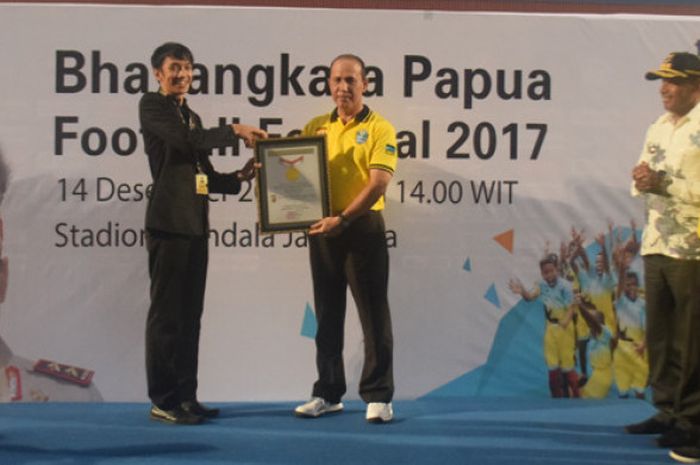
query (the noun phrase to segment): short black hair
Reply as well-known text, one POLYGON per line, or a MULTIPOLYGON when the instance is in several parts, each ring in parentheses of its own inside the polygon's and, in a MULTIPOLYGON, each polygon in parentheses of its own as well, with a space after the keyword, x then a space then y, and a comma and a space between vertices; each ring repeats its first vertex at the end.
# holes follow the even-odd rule
POLYGON ((633 271, 627 271, 625 274, 625 278, 634 280, 636 285, 639 285, 639 277, 637 273, 633 271))
POLYGON ((194 63, 193 55, 190 49, 186 46, 180 43, 174 42, 167 42, 156 48, 151 57, 151 64, 154 69, 160 69, 163 63, 168 56, 179 60, 187 60, 191 63, 194 63))
POLYGON ((345 53, 337 56, 333 59, 331 63, 330 68, 339 60, 344 59, 349 59, 355 61, 360 65, 361 69, 361 74, 364 80, 366 77, 366 67, 364 61, 358 56, 354 54, 349 53, 345 53))
POLYGON ((542 259, 541 259, 539 263, 540 269, 542 269, 545 265, 550 264, 556 267, 558 266, 558 258, 556 254, 551 253, 546 256, 542 259))

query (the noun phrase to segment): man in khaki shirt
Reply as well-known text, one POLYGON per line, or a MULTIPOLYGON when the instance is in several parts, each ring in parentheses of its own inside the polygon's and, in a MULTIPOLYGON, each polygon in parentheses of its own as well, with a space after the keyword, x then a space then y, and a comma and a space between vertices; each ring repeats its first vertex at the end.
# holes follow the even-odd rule
MULTIPOLYGON (((668 55, 659 69, 646 73, 647 80, 661 79, 660 93, 665 112, 649 127, 640 160, 633 170, 632 195, 644 197, 647 221, 643 233, 641 251, 644 262, 647 321, 646 337, 649 356, 650 383, 656 414, 643 422, 626 426, 626 432, 633 434, 658 434, 657 443, 660 447, 681 448, 696 447, 700 422, 700 342, 697 337, 700 333, 700 240, 696 233, 700 207, 700 93, 700 57, 691 53, 677 52, 668 55)), ((681 451, 686 455, 698 451, 681 451)))

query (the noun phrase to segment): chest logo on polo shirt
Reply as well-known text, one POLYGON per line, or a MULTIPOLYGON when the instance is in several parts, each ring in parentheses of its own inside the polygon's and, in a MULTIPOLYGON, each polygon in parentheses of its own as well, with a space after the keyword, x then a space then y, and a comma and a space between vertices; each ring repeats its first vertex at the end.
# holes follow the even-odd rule
POLYGON ((363 144, 367 141, 369 136, 368 132, 364 129, 361 129, 356 132, 356 137, 355 137, 357 145, 358 144, 363 144))

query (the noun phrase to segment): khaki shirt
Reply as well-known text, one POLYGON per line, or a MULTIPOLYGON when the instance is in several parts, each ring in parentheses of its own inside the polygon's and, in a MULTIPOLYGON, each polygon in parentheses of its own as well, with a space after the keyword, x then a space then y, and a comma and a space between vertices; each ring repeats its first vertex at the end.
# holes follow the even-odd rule
POLYGON ((665 172, 667 178, 670 182, 664 194, 641 193, 632 185, 632 196, 644 196, 646 211, 646 224, 643 232, 641 255, 659 254, 679 259, 700 260, 700 240, 697 235, 698 219, 700 215, 700 105, 697 106, 674 125, 669 113, 660 116, 648 129, 643 149, 639 161, 648 163, 651 169, 665 172))

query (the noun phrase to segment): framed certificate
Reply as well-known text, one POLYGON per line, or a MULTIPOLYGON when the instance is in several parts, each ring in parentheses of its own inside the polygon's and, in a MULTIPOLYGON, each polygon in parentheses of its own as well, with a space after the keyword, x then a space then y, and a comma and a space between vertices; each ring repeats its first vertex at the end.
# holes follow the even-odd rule
POLYGON ((266 139, 256 141, 255 150, 255 160, 263 166, 258 171, 258 198, 259 228, 262 233, 275 233, 304 230, 322 218, 330 215, 330 201, 325 136, 316 136, 266 139))

